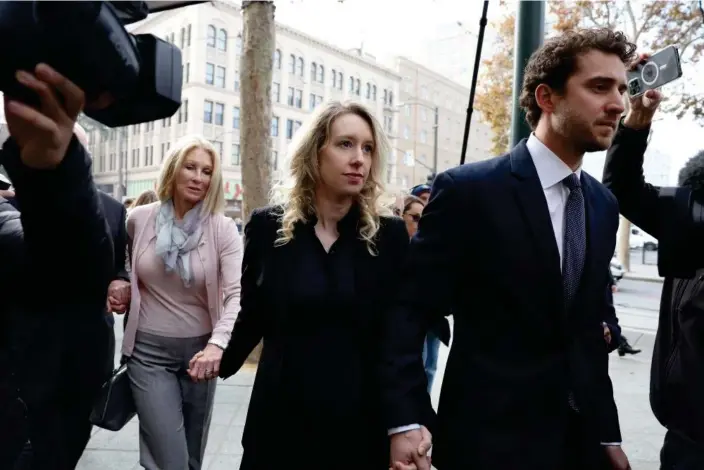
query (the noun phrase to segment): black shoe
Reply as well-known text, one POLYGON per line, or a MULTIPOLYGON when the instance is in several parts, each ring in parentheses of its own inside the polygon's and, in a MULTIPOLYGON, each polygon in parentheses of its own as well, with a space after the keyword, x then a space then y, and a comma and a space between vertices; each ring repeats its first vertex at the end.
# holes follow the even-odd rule
POLYGON ((639 353, 642 351, 639 349, 634 349, 626 340, 619 345, 618 349, 618 353, 621 358, 627 354, 629 354, 634 355, 639 353))

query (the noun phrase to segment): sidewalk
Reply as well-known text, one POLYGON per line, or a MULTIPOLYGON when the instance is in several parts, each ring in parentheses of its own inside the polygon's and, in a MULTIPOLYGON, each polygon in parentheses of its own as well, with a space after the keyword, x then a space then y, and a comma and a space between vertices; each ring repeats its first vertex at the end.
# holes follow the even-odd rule
POLYGON ((656 282, 663 283, 663 278, 659 276, 657 265, 652 265, 632 264, 629 272, 624 273, 624 279, 635 280, 639 281, 652 282, 656 282))
MULTIPOLYGON (((659 452, 664 435, 664 430, 653 417, 648 400, 650 364, 654 335, 625 331, 633 347, 644 350, 639 355, 621 358, 615 353, 610 356, 610 370, 620 417, 624 446, 634 470, 659 470, 659 452)), ((216 393, 213 420, 203 470, 235 470, 239 467, 242 451, 240 442, 255 373, 254 367, 248 367, 226 381, 220 381, 216 393)), ((136 418, 119 433, 96 429, 77 470, 139 470, 138 457, 138 424, 136 418)), ((437 375, 432 394, 433 403, 436 408, 449 349, 441 345, 437 375)))

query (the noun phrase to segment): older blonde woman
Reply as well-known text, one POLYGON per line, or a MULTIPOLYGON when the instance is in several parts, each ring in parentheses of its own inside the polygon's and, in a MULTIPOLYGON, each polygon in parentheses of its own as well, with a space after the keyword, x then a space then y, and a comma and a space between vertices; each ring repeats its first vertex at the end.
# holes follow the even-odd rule
POLYGON ((122 353, 129 357, 127 365, 140 423, 140 464, 148 470, 197 470, 201 468, 208 432, 221 356, 229 341, 232 328, 239 309, 242 250, 241 240, 234 222, 223 215, 224 195, 219 157, 210 142, 198 137, 186 137, 174 145, 163 166, 158 185, 159 202, 134 208, 128 218, 128 232, 131 239, 132 279, 130 313, 125 331, 122 353))
POLYGON ((385 469, 389 468, 389 441, 381 416, 377 378, 381 318, 392 297, 409 241, 403 222, 391 216, 386 201, 382 202, 382 174, 388 147, 387 140, 376 119, 360 104, 334 102, 321 107, 305 124, 290 146, 290 179, 280 190, 273 206, 256 210, 245 228, 241 310, 220 367, 222 378, 236 373, 256 344, 263 338, 263 347, 242 441, 244 451, 241 469, 304 468, 308 470, 385 469))

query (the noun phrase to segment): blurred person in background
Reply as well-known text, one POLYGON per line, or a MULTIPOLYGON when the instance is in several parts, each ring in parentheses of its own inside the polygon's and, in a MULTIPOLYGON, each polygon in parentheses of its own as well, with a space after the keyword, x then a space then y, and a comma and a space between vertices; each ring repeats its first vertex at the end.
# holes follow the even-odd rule
POLYGON ((83 450, 84 409, 91 407, 95 389, 99 387, 103 377, 93 372, 105 368, 102 360, 109 345, 104 337, 95 337, 91 332, 105 323, 104 309, 109 284, 113 277, 113 254, 112 243, 91 174, 91 158, 73 133, 75 122, 84 105, 84 92, 47 65, 39 65, 33 73, 18 72, 18 81, 36 93, 41 103, 41 111, 5 97, 5 113, 11 137, 3 144, 0 159, 16 189, 16 199, 22 213, 8 209, 9 204, 0 209, 0 258, 3 268, 0 272, 0 462, 0 468, 12 469, 23 446, 29 439, 35 454, 31 467, 40 470, 67 470, 75 467, 83 450))
MULTIPOLYGON (((431 392, 437 368, 438 356, 441 342, 449 347, 451 332, 448 319, 443 316, 434 321, 426 335, 423 350, 423 357, 424 367, 428 383, 427 386, 428 393, 431 392)), ((414 236, 417 231, 425 204, 421 198, 412 195, 405 198, 402 214, 410 239, 414 236)))
POLYGON ((201 470, 207 442, 217 379, 223 350, 227 347, 239 309, 242 254, 242 241, 233 220, 224 216, 224 191, 219 156, 210 142, 199 136, 187 136, 175 143, 163 164, 158 184, 158 202, 133 208, 130 212, 127 225, 131 246, 131 300, 122 349, 139 419, 140 433, 140 464, 148 470, 201 470))
POLYGON ((238 371, 256 345, 263 339, 263 347, 242 438, 243 454, 240 470, 266 470, 278 468, 387 470, 389 466, 389 438, 382 418, 379 385, 381 319, 388 308, 398 282, 409 240, 401 219, 394 217, 385 201, 382 182, 389 145, 382 128, 367 108, 355 103, 332 102, 318 108, 298 132, 289 147, 290 172, 284 184, 275 189, 274 205, 255 210, 245 228, 241 310, 222 361, 221 376, 226 379, 238 371))
POLYGON ((130 210, 140 206, 145 205, 151 204, 158 201, 158 196, 156 192, 152 190, 145 190, 131 203, 130 210))

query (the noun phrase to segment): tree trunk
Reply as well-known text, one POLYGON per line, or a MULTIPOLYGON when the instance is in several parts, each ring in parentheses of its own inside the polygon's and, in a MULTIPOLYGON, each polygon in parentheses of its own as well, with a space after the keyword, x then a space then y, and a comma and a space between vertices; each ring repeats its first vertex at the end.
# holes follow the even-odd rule
POLYGON ((630 271, 630 233, 631 225, 630 221, 621 215, 619 218, 619 226, 617 234, 617 248, 618 258, 626 272, 630 271))
MULTIPOLYGON (((242 158, 243 210, 243 219, 247 221, 252 210, 267 205, 271 184, 271 139, 270 134, 272 114, 271 103, 271 91, 273 60, 275 45, 275 24, 274 15, 275 7, 273 1, 244 1, 242 5, 243 21, 243 51, 240 69, 241 93, 241 118, 240 141, 242 158)), ((249 362, 258 362, 261 351, 261 344, 255 348, 249 358, 249 362)))
MULTIPOLYGON (((625 272, 630 272, 630 237, 631 225, 630 221, 620 214, 619 219, 619 225, 617 233, 617 242, 616 246, 617 252, 617 257, 623 266, 625 272)), ((627 113, 630 108, 630 101, 628 97, 628 93, 625 93, 624 100, 625 113, 627 113)))

